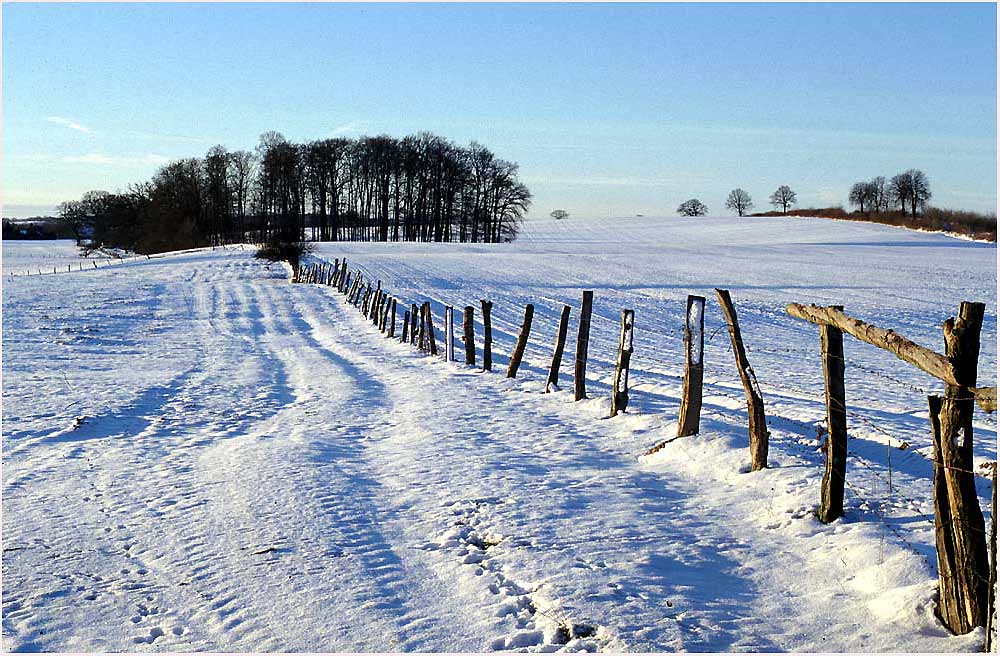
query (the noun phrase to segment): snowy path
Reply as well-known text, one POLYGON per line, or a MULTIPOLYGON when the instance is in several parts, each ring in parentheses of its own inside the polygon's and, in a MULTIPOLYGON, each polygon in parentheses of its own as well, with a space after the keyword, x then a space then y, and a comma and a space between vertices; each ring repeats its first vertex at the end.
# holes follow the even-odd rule
MULTIPOLYGON (((543 380, 530 366, 517 381, 446 363, 384 338, 329 287, 287 284, 283 268, 254 261, 243 251, 189 255, 64 276, 20 279, 4 288, 3 636, 5 650, 266 651, 477 651, 493 649, 959 651, 974 649, 982 636, 948 637, 933 617, 932 527, 920 525, 925 498, 916 507, 866 509, 861 498, 851 498, 849 520, 823 527, 811 515, 821 471, 819 455, 800 427, 781 418, 806 416, 801 399, 768 397, 773 436, 772 469, 744 475, 745 412, 725 396, 707 393, 703 433, 642 462, 636 456, 672 431, 673 371, 637 378, 636 412, 609 420, 604 396, 574 405, 568 392, 541 394, 543 380), (893 522, 877 521, 877 512, 894 514, 893 522)), ((929 469, 918 463, 897 472, 897 486, 914 497, 926 486, 929 469)), ((851 455, 863 463, 882 446, 854 442, 851 455)), ((512 334, 500 323, 499 345, 512 334)))

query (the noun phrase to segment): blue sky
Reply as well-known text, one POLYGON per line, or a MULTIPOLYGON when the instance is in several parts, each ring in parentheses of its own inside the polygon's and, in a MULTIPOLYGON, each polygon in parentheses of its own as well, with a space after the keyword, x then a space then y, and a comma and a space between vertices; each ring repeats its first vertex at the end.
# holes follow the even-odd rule
POLYGON ((2 4, 3 215, 31 215, 91 189, 115 190, 148 178, 168 159, 202 155, 215 143, 252 150, 262 132, 276 129, 292 140, 429 130, 463 144, 475 139, 521 166, 521 177, 536 196, 532 216, 563 207, 575 215, 672 214, 681 201, 697 196, 718 214, 730 188, 749 190, 759 210, 779 183, 793 186, 803 207, 845 204, 851 182, 916 167, 929 174, 935 205, 984 211, 995 210, 997 125, 996 10, 995 4, 683 4, 349 5, 335 4, 2 4))

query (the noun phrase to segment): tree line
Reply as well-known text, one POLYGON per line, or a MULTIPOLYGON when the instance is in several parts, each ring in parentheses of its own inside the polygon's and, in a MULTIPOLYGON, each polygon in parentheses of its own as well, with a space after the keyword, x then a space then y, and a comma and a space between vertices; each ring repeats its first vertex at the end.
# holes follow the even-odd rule
POLYGON ((518 165, 495 156, 489 149, 473 141, 467 148, 426 132, 401 138, 386 136, 323 139, 300 144, 290 142, 278 132, 266 132, 254 151, 229 151, 221 145, 211 148, 204 158, 186 158, 166 164, 149 181, 131 185, 123 192, 92 191, 59 206, 59 217, 78 239, 148 253, 230 243, 317 240, 498 242, 514 240, 533 196, 518 178, 518 165))

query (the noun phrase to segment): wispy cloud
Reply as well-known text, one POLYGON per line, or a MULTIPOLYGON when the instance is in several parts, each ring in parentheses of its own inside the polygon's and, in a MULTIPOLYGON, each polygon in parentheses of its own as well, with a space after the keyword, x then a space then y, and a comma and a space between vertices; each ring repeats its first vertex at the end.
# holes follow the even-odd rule
POLYGON ((61 161, 65 163, 76 164, 86 164, 108 166, 130 167, 156 165, 167 163, 169 158, 156 154, 151 153, 139 156, 113 156, 96 152, 83 155, 61 157, 61 161))
POLYGON ((355 133, 359 133, 369 128, 371 122, 363 120, 355 120, 334 128, 331 130, 330 134, 334 136, 355 133))
POLYGON ((58 116, 48 116, 43 119, 48 122, 62 126, 83 133, 90 134, 92 130, 72 119, 58 116))

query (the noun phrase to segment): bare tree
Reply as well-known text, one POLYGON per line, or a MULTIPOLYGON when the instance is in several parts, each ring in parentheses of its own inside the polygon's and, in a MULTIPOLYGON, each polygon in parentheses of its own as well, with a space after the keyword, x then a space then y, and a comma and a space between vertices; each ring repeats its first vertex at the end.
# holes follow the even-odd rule
POLYGON ((921 170, 912 169, 906 172, 910 179, 910 198, 911 214, 914 219, 916 219, 918 209, 922 212, 927 202, 931 197, 931 192, 928 178, 921 170))
POLYGON ((892 200, 900 205, 900 209, 905 215, 907 205, 912 195, 911 191, 913 184, 912 177, 909 172, 906 172, 892 177, 889 183, 889 189, 892 200))
POLYGON ((770 197, 770 202, 773 206, 782 208, 783 214, 787 214, 788 208, 796 203, 796 194, 788 185, 780 185, 770 197))
POLYGON ((681 204, 677 209, 678 214, 682 216, 702 216, 708 214, 708 208, 697 199, 689 199, 681 204))
POLYGON ((874 204, 874 191, 872 183, 868 182, 857 182, 852 186, 849 196, 849 202, 853 205, 858 206, 860 212, 867 214, 871 212, 874 204))
POLYGON ((59 222, 68 228, 74 236, 77 246, 81 245, 83 240, 92 226, 92 221, 85 203, 81 201, 67 201, 60 204, 58 208, 59 222))
POLYGON ((749 193, 739 187, 730 192, 725 203, 726 208, 737 212, 738 216, 743 217, 750 208, 754 207, 749 193))
POLYGON ((871 180, 870 185, 872 195, 871 200, 871 206, 873 211, 877 213, 888 211, 889 207, 889 199, 886 184, 886 179, 882 176, 877 176, 871 180))
POLYGON ((567 211, 561 209, 557 209, 549 213, 551 217, 556 220, 560 220, 568 218, 569 214, 567 211))

